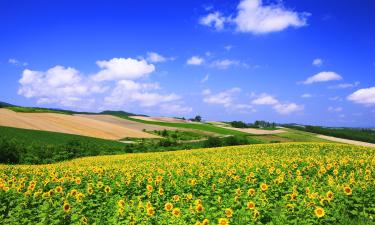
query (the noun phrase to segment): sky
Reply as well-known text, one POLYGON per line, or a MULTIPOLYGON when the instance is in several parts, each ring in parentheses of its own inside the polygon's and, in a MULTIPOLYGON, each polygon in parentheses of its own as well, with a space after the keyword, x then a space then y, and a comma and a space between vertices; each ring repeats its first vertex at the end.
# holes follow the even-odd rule
POLYGON ((371 0, 319 0, 309 1, 287 0, 282 1, 258 0, 220 1, 216 0, 162 1, 80 1, 74 0, 34 1, 0 0, 0 101, 19 105, 58 108, 84 111, 121 110, 148 115, 190 117, 201 115, 205 121, 215 120, 226 121, 241 120, 247 122, 258 120, 331 126, 375 127, 375 13, 375 2, 371 0))

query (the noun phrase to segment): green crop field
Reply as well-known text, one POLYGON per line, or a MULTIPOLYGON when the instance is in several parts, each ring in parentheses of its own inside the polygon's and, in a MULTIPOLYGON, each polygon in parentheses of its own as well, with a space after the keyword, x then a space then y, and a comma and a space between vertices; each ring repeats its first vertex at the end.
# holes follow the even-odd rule
POLYGON ((118 116, 122 118, 130 120, 143 123, 170 127, 183 128, 193 129, 210 132, 222 135, 234 135, 245 136, 250 134, 234 130, 227 129, 215 126, 210 124, 196 123, 173 123, 167 122, 149 121, 123 116, 118 116))

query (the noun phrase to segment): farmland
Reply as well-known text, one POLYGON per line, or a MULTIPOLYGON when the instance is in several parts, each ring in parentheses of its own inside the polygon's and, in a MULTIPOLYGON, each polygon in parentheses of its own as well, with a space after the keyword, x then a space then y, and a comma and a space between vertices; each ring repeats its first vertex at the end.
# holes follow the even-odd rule
POLYGON ((290 144, 286 143, 216 148, 160 153, 132 154, 83 158, 57 164, 34 166, 16 166, 4 165, 0 166, 0 207, 0 220, 5 224, 25 224, 29 223, 58 224, 263 224, 271 222, 275 224, 371 224, 375 215, 374 162, 375 149, 337 144, 301 143, 290 144))
POLYGON ((111 123, 96 120, 84 117, 64 114, 60 113, 52 113, 42 112, 34 113, 16 112, 6 109, 0 109, 0 125, 5 126, 29 129, 57 132, 80 135, 111 140, 118 140, 125 137, 146 138, 157 138, 157 136, 137 130, 111 123))

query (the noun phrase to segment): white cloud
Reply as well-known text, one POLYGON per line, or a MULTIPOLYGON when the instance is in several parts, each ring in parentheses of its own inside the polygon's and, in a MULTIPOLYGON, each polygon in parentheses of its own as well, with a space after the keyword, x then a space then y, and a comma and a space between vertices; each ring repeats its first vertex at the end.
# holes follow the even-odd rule
POLYGON ((147 52, 147 61, 155 63, 162 62, 168 61, 166 60, 168 59, 163 56, 155 52, 147 52))
MULTIPOLYGON (((18 93, 23 96, 29 98, 36 98, 38 104, 52 104, 74 108, 113 108, 124 109, 124 107, 135 109, 133 107, 151 107, 155 110, 165 103, 176 104, 176 101, 182 99, 179 95, 172 93, 163 93, 158 83, 146 83, 133 80, 139 78, 142 70, 136 69, 137 73, 124 73, 124 71, 129 65, 129 60, 115 59, 105 61, 101 61, 97 64, 102 69, 90 76, 86 76, 74 68, 59 66, 52 67, 46 71, 36 71, 25 69, 19 82, 20 86, 18 93), (115 80, 121 77, 128 77, 129 79, 115 80), (125 62, 126 66, 121 64, 125 62)), ((138 66, 142 64, 147 66, 147 62, 130 59, 130 63, 138 66)))
POLYGON ((209 77, 209 74, 207 74, 201 79, 201 83, 206 83, 204 82, 208 81, 209 77))
POLYGON ((204 59, 198 56, 194 56, 190 58, 189 58, 186 63, 189 65, 202 65, 204 63, 204 59))
POLYGON ((252 104, 259 105, 274 105, 278 103, 278 100, 276 99, 272 96, 264 93, 265 94, 262 94, 256 98, 252 101, 252 104))
POLYGON ((193 109, 191 107, 187 106, 183 106, 179 103, 174 104, 172 103, 165 103, 167 104, 162 104, 160 108, 162 114, 165 115, 183 115, 192 112, 193 109))
POLYGON ((18 60, 14 58, 10 58, 9 60, 8 58, 8 63, 13 65, 20 66, 26 66, 29 64, 26 62, 21 62, 18 60))
POLYGON ((272 96, 266 93, 263 93, 256 97, 251 103, 255 105, 265 105, 272 106, 272 107, 277 113, 285 115, 288 114, 299 111, 301 111, 305 108, 304 107, 303 105, 299 105, 295 103, 281 103, 279 100, 272 96))
POLYGON ((313 97, 313 95, 308 93, 304 93, 306 94, 302 94, 301 97, 302 98, 309 98, 313 97))
POLYGON ((226 59, 222 59, 224 60, 217 60, 211 63, 211 66, 215 67, 219 69, 226 69, 231 66, 239 65, 240 64, 239 61, 226 59))
POLYGON ((284 104, 277 104, 272 107, 280 114, 287 115, 285 114, 290 114, 294 112, 301 111, 305 108, 304 107, 303 105, 299 105, 295 103, 288 103, 284 104))
POLYGON ((273 32, 281 31, 289 27, 301 27, 306 25, 306 19, 309 14, 305 13, 300 13, 285 9, 281 4, 270 5, 266 6, 262 4, 262 0, 242 0, 238 6, 238 13, 234 20, 238 31, 243 32, 248 32, 256 34, 261 34, 273 32))
POLYGON ((88 102, 92 102, 92 100, 88 101, 87 97, 94 93, 102 93, 109 89, 94 82, 90 79, 82 75, 75 69, 70 67, 66 68, 62 66, 56 66, 46 71, 34 71, 27 69, 23 71, 21 79, 19 80, 20 86, 18 94, 28 98, 37 98, 37 102, 40 104, 47 103, 57 103, 63 106, 69 106, 75 105, 79 107, 84 105, 88 102))
POLYGON ((101 81, 120 80, 124 79, 128 80, 137 79, 145 76, 153 72, 155 69, 154 65, 148 63, 144 60, 140 60, 129 58, 114 58, 108 61, 105 60, 101 61, 97 61, 97 65, 102 69, 98 73, 93 76, 93 79, 97 81, 101 81))
POLYGON ((332 89, 339 89, 352 88, 356 87, 361 83, 357 81, 358 82, 350 83, 343 83, 335 85, 330 86, 327 88, 332 89))
POLYGON ((366 88, 360 89, 356 91, 347 97, 348 100, 353 102, 356 103, 366 105, 375 105, 375 87, 369 87, 371 88, 366 88))
POLYGON ((213 12, 200 19, 200 24, 213 27, 217 30, 222 30, 226 24, 234 24, 237 31, 247 33, 260 34, 281 31, 289 27, 293 27, 297 28, 307 25, 306 20, 310 13, 300 13, 287 9, 283 6, 281 0, 278 4, 268 5, 263 5, 262 0, 242 0, 237 7, 237 15, 233 17, 231 16, 225 17, 219 12, 213 12))
POLYGON ((341 80, 343 78, 340 75, 334 72, 327 71, 323 71, 308 78, 302 83, 306 84, 310 84, 318 82, 324 82, 337 80, 341 80))
POLYGON ((214 13, 209 13, 207 16, 200 18, 199 23, 206 26, 213 27, 217 30, 222 30, 224 26, 224 22, 228 19, 223 16, 222 16, 220 12, 212 12, 214 13))
POLYGON ((344 109, 341 107, 337 107, 329 106, 327 110, 327 111, 332 112, 340 112, 344 109))
POLYGON ((111 94, 104 99, 106 104, 112 106, 117 106, 115 107, 121 106, 128 105, 135 102, 139 104, 141 107, 150 107, 162 103, 174 101, 180 99, 180 96, 173 94, 161 94, 151 91, 160 89, 159 85, 154 83, 140 83, 130 80, 122 80, 118 81, 115 87, 112 91, 111 94))
POLYGON ((323 64, 323 60, 321 58, 317 58, 313 60, 312 65, 320 67, 318 66, 321 66, 323 64))
POLYGON ((234 100, 234 95, 237 93, 241 92, 241 89, 237 87, 236 87, 214 94, 208 89, 206 89, 201 93, 204 95, 203 102, 211 104, 217 104, 225 106, 223 107, 228 107, 232 105, 234 100))

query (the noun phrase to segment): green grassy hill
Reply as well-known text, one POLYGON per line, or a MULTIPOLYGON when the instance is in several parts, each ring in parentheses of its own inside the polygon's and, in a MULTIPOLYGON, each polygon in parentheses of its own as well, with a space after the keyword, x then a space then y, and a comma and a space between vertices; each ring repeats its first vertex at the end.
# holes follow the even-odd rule
POLYGON ((120 142, 82 136, 69 134, 44 131, 32 130, 0 126, 0 163, 33 163, 37 164, 44 163, 48 163, 85 156, 99 155, 124 153, 124 144, 120 142))

